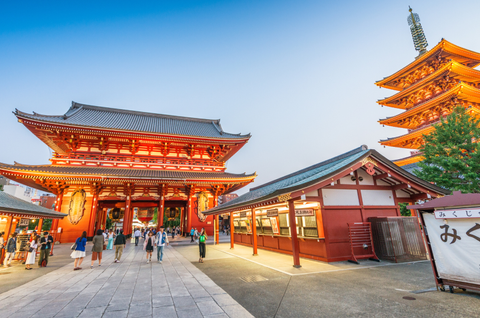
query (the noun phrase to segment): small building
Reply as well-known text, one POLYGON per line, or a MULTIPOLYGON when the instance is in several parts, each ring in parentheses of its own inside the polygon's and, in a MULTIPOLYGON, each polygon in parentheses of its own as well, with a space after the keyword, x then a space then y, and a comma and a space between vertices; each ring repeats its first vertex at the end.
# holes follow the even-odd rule
MULTIPOLYGON (((37 221, 36 227, 40 233, 42 226, 44 219, 62 220, 67 215, 63 213, 57 212, 25 201, 21 199, 6 193, 4 191, 0 191, 0 233, 4 233, 4 238, 6 242, 11 233, 15 232, 17 226, 28 225, 31 219, 37 221)), ((0 249, 0 261, 3 256, 0 249)), ((56 238, 55 233, 52 233, 52 235, 56 238)))
POLYGON ((299 256, 329 262, 348 260, 352 254, 348 228, 348 223, 367 222, 372 217, 401 216, 399 203, 412 203, 421 200, 439 197, 449 192, 417 177, 394 164, 375 150, 370 150, 364 145, 346 153, 277 179, 255 188, 233 200, 206 211, 206 215, 229 215, 233 234, 231 243, 233 248, 234 243, 252 246, 254 255, 260 248, 294 255, 294 266, 300 266, 299 256))

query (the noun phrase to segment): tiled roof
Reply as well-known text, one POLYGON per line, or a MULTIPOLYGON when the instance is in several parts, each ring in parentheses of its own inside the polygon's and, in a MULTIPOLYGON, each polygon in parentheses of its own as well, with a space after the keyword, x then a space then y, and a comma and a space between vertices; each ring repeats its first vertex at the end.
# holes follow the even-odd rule
POLYGON ((418 178, 397 166, 374 150, 368 150, 367 146, 364 145, 341 155, 285 176, 260 186, 253 188, 247 193, 223 204, 222 204, 203 213, 208 214, 215 214, 231 208, 240 208, 245 206, 274 198, 283 194, 289 193, 306 187, 312 184, 319 183, 333 175, 342 171, 364 158, 371 155, 388 167, 414 182, 418 183, 427 188, 439 193, 446 193, 444 190, 418 178))
POLYGON ((257 174, 236 174, 224 172, 208 172, 190 171, 168 170, 141 169, 121 168, 99 167, 78 166, 54 165, 24 165, 20 164, 10 165, 0 163, 0 169, 11 171, 53 174, 53 175, 90 176, 123 177, 162 179, 196 179, 201 180, 208 179, 221 180, 226 179, 234 181, 234 179, 254 178, 257 174))
POLYGON ((7 212, 23 214, 28 214, 34 216, 48 217, 49 216, 53 218, 61 218, 66 216, 67 214, 62 213, 51 210, 25 201, 14 196, 8 194, 0 190, 0 212, 7 212))
POLYGON ((72 102, 70 109, 63 115, 43 115, 35 113, 30 114, 16 110, 14 114, 20 117, 49 123, 97 128, 121 130, 126 131, 143 132, 184 136, 205 137, 225 139, 242 139, 249 138, 250 134, 245 135, 237 134, 232 134, 224 132, 220 124, 220 120, 203 119, 175 116, 112 108, 88 105, 72 102))

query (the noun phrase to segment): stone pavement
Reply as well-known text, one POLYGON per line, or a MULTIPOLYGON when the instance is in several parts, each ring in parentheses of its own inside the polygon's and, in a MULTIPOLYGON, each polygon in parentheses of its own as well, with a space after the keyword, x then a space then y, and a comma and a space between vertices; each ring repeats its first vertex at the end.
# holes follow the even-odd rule
POLYGON ((90 269, 90 255, 85 258, 80 271, 73 271, 73 263, 35 279, 28 283, 0 294, 0 310, 2 318, 11 317, 113 317, 117 318, 130 317, 186 317, 190 318, 201 317, 254 317, 208 277, 187 260, 172 247, 166 247, 163 264, 155 262, 146 264, 145 253, 140 246, 127 245, 121 263, 113 263, 114 251, 104 251, 102 266, 95 265, 94 269, 90 269))

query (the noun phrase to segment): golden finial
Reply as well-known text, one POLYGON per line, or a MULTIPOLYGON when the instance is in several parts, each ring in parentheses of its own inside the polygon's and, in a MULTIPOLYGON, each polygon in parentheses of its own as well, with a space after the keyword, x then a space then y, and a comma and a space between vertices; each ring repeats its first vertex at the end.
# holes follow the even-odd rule
POLYGON ((410 27, 411 32, 414 44, 416 50, 419 51, 419 56, 427 52, 426 48, 428 45, 423 29, 420 23, 420 19, 418 14, 412 12, 412 9, 409 5, 409 10, 410 14, 407 20, 410 27))

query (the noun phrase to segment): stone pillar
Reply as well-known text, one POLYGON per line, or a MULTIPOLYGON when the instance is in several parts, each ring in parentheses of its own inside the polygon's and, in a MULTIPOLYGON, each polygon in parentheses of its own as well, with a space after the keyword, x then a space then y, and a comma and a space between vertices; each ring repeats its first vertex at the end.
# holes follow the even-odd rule
POLYGON ((90 211, 89 225, 87 229, 87 237, 92 237, 95 235, 96 219, 97 212, 98 202, 97 203, 98 194, 95 193, 92 199, 91 212, 90 211))

